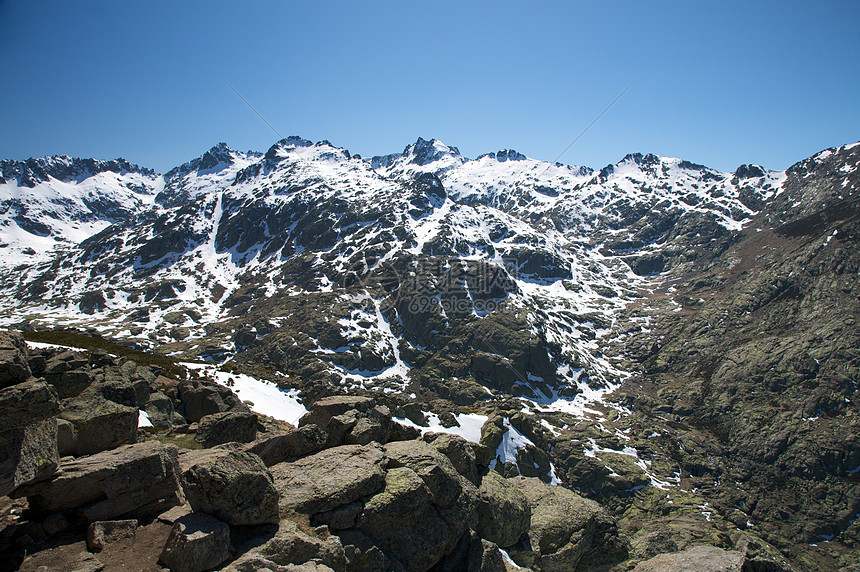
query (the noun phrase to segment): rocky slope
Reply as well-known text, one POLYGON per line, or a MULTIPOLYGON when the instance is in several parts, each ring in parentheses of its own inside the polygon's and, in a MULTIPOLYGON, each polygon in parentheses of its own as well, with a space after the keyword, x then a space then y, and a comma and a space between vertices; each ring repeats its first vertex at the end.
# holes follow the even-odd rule
MULTIPOLYGON (((164 354, 233 364, 302 396, 307 406, 328 395, 367 395, 414 431, 451 431, 481 443, 491 451, 483 470, 561 485, 600 502, 614 518, 626 555, 605 566, 621 570, 661 553, 707 544, 753 559, 766 552, 800 569, 832 569, 856 559, 857 467, 860 462, 855 433, 857 266, 854 253, 860 144, 827 150, 780 173, 747 164, 727 174, 678 159, 635 154, 601 170, 538 162, 508 149, 470 160, 442 142, 419 140, 399 154, 363 159, 326 142, 314 143, 295 137, 280 141, 264 154, 233 152, 223 144, 162 176, 138 170, 149 182, 136 209, 99 219, 110 226, 77 245, 38 256, 32 263, 0 271, 0 325, 28 330, 74 327, 164 354)), ((70 188, 79 189, 94 177, 117 177, 111 164, 95 163, 70 188)), ((30 178, 5 176, 9 187, 22 192, 30 178)), ((61 168, 42 178, 52 185, 67 175, 61 168)), ((422 496, 405 475, 396 484, 422 496)), ((553 565, 527 560, 536 569, 553 565)), ((74 405, 60 415, 75 417, 74 405)))
MULTIPOLYGON (((563 487, 520 476, 506 479, 492 469, 492 448, 448 433, 424 432, 394 420, 388 408, 368 397, 334 396, 317 400, 295 427, 251 412, 230 389, 204 377, 193 367, 173 364, 168 369, 98 352, 50 347, 28 348, 21 336, 2 334, 0 407, 6 424, 0 436, 9 455, 3 467, 3 493, 8 494, 0 527, 0 548, 4 569, 171 570, 407 570, 599 570, 630 568, 629 540, 619 533, 618 523, 602 506, 563 487)), ((712 548, 710 555, 732 562, 735 570, 755 565, 783 569, 749 539, 741 552, 712 548)), ((482 442, 494 425, 488 420, 481 433, 482 442)))

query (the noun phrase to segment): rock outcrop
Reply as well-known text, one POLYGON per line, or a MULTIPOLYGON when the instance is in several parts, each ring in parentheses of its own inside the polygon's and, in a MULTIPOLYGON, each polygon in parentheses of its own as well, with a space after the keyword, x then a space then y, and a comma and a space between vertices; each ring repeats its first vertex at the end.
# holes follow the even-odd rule
POLYGON ((205 415, 200 421, 195 439, 205 447, 210 447, 229 442, 238 442, 245 443, 253 441, 257 434, 257 417, 249 411, 229 411, 205 415))
POLYGON ((205 513, 191 513, 176 520, 160 557, 160 561, 166 565, 172 572, 201 572, 215 568, 230 558, 230 529, 227 524, 205 513))
POLYGON ((531 506, 531 519, 526 541, 512 548, 510 552, 513 559, 522 566, 534 566, 545 572, 577 570, 580 565, 584 571, 592 566, 622 559, 619 553, 625 550, 619 541, 616 521, 598 504, 562 487, 547 485, 536 478, 516 477, 511 479, 531 506))
POLYGON ((59 459, 57 444, 57 425, 54 417, 61 409, 56 391, 44 381, 31 376, 26 345, 20 335, 0 332, 0 495, 8 494, 17 487, 48 476, 56 470, 59 459))
POLYGON ((278 501, 279 495, 269 472, 260 458, 252 453, 213 449, 214 450, 191 451, 183 453, 179 460, 181 466, 185 493, 189 503, 196 511, 208 513, 231 525, 259 525, 279 522, 278 501))
POLYGON ((73 511, 88 521, 110 520, 127 515, 145 516, 155 514, 182 502, 184 497, 180 483, 180 474, 177 448, 154 441, 130 445, 61 463, 58 472, 50 479, 17 488, 12 495, 16 498, 27 497, 31 507, 47 512, 73 511))

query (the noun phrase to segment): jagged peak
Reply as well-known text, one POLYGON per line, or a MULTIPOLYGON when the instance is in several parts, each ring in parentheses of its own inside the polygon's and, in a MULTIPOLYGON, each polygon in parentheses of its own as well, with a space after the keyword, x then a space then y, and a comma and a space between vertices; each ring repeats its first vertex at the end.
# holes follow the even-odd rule
POLYGON ((352 156, 347 149, 335 146, 329 140, 321 140, 315 143, 307 139, 295 135, 280 140, 270 147, 264 155, 265 159, 270 163, 274 163, 279 161, 292 151, 301 153, 300 149, 316 149, 325 151, 319 157, 323 158, 333 156, 332 153, 337 153, 341 154, 348 159, 352 156), (332 150, 326 153, 324 148, 332 150))
POLYGON ((219 171, 234 164, 241 156, 258 156, 259 153, 252 152, 242 153, 232 149, 225 142, 219 142, 206 151, 202 155, 168 171, 164 176, 165 180, 169 181, 186 175, 192 172, 202 173, 219 171))
POLYGON ((425 165, 431 162, 436 161, 446 156, 461 157, 458 147, 449 146, 441 141, 434 139, 426 140, 420 137, 416 141, 416 142, 406 147, 401 155, 404 157, 411 157, 410 162, 420 165, 425 165))
POLYGON ((124 173, 138 173, 150 176, 157 175, 154 170, 136 165, 122 158, 110 160, 102 160, 90 158, 74 158, 67 155, 55 155, 21 160, 0 160, 0 184, 16 178, 20 185, 32 187, 51 178, 66 182, 76 179, 86 178, 103 172, 124 173))
POLYGON ((485 158, 494 159, 499 162, 512 161, 523 161, 529 158, 513 149, 502 149, 494 153, 488 153, 481 155, 477 158, 478 160, 485 158))
POLYGON ((756 178, 765 176, 767 171, 761 166, 753 164, 743 164, 738 167, 734 173, 735 178, 740 179, 756 178))
POLYGON ((641 166, 648 167, 656 165, 661 163, 661 157, 651 153, 643 154, 638 152, 625 155, 619 163, 634 163, 641 166))

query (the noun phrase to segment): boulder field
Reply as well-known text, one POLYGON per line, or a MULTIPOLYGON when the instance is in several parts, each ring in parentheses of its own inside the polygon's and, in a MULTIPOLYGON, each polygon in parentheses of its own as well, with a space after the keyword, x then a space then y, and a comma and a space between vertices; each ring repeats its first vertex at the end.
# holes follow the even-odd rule
POLYGON ((498 571, 528 569, 549 572, 599 570, 782 570, 775 562, 755 559, 748 553, 705 546, 639 561, 629 559, 630 543, 606 509, 574 491, 525 476, 509 478, 489 468, 492 455, 486 446, 450 434, 424 433, 396 422, 388 408, 365 396, 330 396, 317 400, 296 427, 254 414, 229 389, 202 378, 173 379, 162 375, 160 368, 97 352, 28 348, 18 333, 0 333, 0 442, 6 452, 0 470, 3 515, 0 545, 6 568, 25 570, 109 570, 132 566, 136 569, 193 572, 215 569, 234 571, 498 571))

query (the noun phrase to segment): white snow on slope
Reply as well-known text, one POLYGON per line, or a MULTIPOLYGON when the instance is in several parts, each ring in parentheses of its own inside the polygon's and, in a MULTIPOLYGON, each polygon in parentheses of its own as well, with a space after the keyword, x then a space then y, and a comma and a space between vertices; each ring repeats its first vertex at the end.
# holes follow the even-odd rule
POLYGON ((244 402, 249 402, 250 409, 255 412, 297 425, 300 418, 308 411, 298 399, 299 391, 294 389, 283 390, 273 383, 257 379, 247 375, 220 371, 217 366, 194 363, 180 363, 187 368, 199 371, 210 377, 220 384, 230 388, 244 402))
POLYGON ((51 178, 47 181, 39 182, 35 187, 19 186, 15 180, 0 184, 0 265, 8 268, 21 264, 31 264, 47 260, 58 250, 67 249, 105 229, 115 221, 107 216, 99 216, 92 205, 102 202, 110 202, 130 212, 139 212, 152 206, 155 195, 161 188, 163 181, 159 176, 136 173, 115 173, 109 171, 95 174, 83 179, 66 182, 51 178), (19 217, 33 223, 25 223, 15 219, 19 217), (22 223, 30 228, 22 228, 22 223))
POLYGON ((488 417, 480 414, 455 414, 454 416, 460 426, 446 427, 442 425, 437 414, 430 412, 423 412, 427 418, 428 423, 428 427, 424 427, 416 424, 408 419, 395 417, 394 420, 403 425, 413 427, 419 430, 422 434, 430 432, 441 433, 447 433, 457 435, 469 441, 477 443, 480 441, 482 425, 487 421, 488 417))

